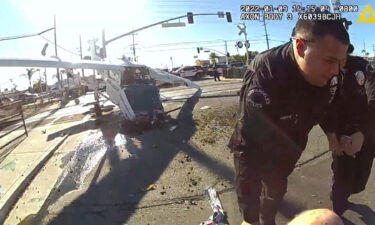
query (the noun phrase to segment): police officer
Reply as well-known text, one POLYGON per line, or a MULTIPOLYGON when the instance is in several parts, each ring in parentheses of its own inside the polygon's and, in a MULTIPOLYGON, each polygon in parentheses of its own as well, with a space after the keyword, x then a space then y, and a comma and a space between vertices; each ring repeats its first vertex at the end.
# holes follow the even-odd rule
MULTIPOLYGON (((333 204, 333 209, 338 215, 342 215, 346 209, 350 206, 348 199, 351 194, 359 193, 365 189, 371 171, 375 148, 373 131, 375 127, 373 122, 375 116, 374 112, 375 88, 375 73, 369 62, 360 57, 348 56, 343 72, 343 83, 341 97, 335 111, 330 113, 336 115, 337 119, 331 116, 331 121, 336 121, 336 125, 330 125, 332 131, 329 132, 330 137, 328 138, 333 154, 332 171, 333 169, 333 182, 331 196, 333 204)), ((348 51, 352 52, 353 48, 348 51)))
POLYGON ((287 178, 293 170, 297 161, 306 145, 309 131, 320 120, 336 93, 338 86, 338 79, 334 75, 339 73, 339 66, 346 58, 349 41, 348 33, 340 21, 299 20, 295 27, 294 36, 290 42, 257 55, 250 65, 245 75, 240 94, 240 109, 237 123, 229 144, 234 154, 234 161, 236 173, 236 188, 239 206, 242 213, 245 224, 275 225, 275 216, 287 188, 287 178))
POLYGON ((215 65, 214 64, 213 71, 214 80, 216 83, 217 79, 218 81, 222 81, 220 79, 220 74, 218 70, 220 69, 215 65))

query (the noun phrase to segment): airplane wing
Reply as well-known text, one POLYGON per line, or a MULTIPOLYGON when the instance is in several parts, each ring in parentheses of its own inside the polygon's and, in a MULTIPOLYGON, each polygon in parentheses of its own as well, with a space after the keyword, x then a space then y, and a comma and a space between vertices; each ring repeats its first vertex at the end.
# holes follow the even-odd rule
POLYGON ((153 79, 169 83, 172 83, 183 84, 189 87, 198 89, 199 91, 200 87, 198 85, 191 81, 187 79, 177 76, 161 70, 149 68, 150 72, 150 75, 153 79))
MULTIPOLYGON (((75 62, 73 61, 64 61, 57 59, 33 59, 11 58, 0 58, 0 67, 37 67, 60 68, 83 69, 110 70, 123 71, 125 67, 140 66, 127 61, 118 61, 114 63, 109 61, 101 61, 83 60, 75 62)), ((169 83, 177 83, 184 84, 189 87, 200 89, 200 87, 193 82, 187 79, 173 75, 164 71, 153 69, 149 67, 150 75, 153 79, 169 83)))
POLYGON ((109 70, 116 70, 120 71, 124 70, 123 64, 114 64, 112 63, 99 61, 83 60, 75 62, 73 61, 63 61, 56 59, 27 59, 7 58, 0 58, 0 67, 40 67, 57 68, 86 69, 109 70))
MULTIPOLYGON (((57 59, 33 59, 11 58, 0 58, 0 67, 37 67, 60 68, 83 69, 108 70, 123 71, 127 67, 136 67, 141 65, 134 64, 130 62, 125 60, 117 61, 118 62, 84 60, 73 62, 75 61, 64 61, 57 59)), ((173 75, 164 71, 159 70, 148 67, 150 71, 150 75, 153 79, 169 83, 176 83, 183 84, 189 87, 200 89, 198 85, 191 81, 187 79, 173 75)))

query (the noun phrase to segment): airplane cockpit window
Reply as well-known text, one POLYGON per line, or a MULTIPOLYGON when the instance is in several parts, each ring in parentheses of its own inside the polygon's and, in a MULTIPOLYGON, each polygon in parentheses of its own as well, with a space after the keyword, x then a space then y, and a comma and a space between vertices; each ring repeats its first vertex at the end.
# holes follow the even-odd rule
POLYGON ((149 74, 149 70, 147 68, 143 67, 128 67, 130 68, 126 68, 125 71, 123 71, 121 79, 122 83, 122 85, 143 84, 151 84, 154 82, 153 81, 149 74))

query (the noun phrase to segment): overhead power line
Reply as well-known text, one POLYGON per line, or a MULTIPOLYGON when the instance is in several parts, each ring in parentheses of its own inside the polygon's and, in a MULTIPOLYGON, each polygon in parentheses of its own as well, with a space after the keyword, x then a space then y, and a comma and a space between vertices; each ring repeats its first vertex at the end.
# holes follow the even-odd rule
MULTIPOLYGON (((65 48, 59 45, 57 45, 57 47, 71 54, 78 56, 80 56, 80 54, 76 53, 65 48)), ((48 39, 41 35, 38 35, 48 42, 53 45, 54 45, 56 44, 52 41, 48 39)))
MULTIPOLYGON (((197 47, 180 47, 176 48, 172 48, 156 49, 147 49, 137 48, 143 50, 140 52, 161 52, 172 51, 183 50, 194 49, 197 47)), ((200 45, 203 47, 221 47, 224 45, 200 45)), ((257 42, 252 42, 252 44, 262 44, 267 42, 265 40, 261 40, 257 42)))
MULTIPOLYGON (((166 43, 153 45, 140 47, 141 48, 143 49, 148 48, 168 47, 169 47, 181 45, 200 45, 199 46, 207 44, 213 44, 224 43, 225 40, 214 40, 216 41, 200 41, 186 42, 182 42, 166 43)), ((248 40, 251 42, 261 42, 265 40, 263 39, 259 39, 255 40, 248 40)), ((228 42, 237 42, 240 40, 226 40, 228 42)), ((193 46, 195 47, 197 46, 193 46)))
POLYGON ((268 39, 269 41, 273 41, 277 42, 286 43, 290 41, 277 40, 272 39, 268 39))
POLYGON ((47 29, 43 31, 37 33, 22 35, 17 36, 7 37, 0 38, 0 41, 12 40, 24 38, 30 37, 37 36, 49 31, 54 29, 55 28, 51 28, 47 29))
MULTIPOLYGON (((56 44, 52 41, 51 41, 43 36, 41 35, 43 34, 54 29, 54 27, 47 29, 37 33, 28 34, 24 35, 20 35, 16 36, 6 37, 0 38, 0 41, 4 41, 11 40, 19 39, 31 37, 38 36, 42 37, 42 38, 51 44, 56 44)), ((71 54, 78 55, 76 56, 81 56, 77 53, 75 53, 61 46, 58 45, 56 46, 63 50, 71 54)))

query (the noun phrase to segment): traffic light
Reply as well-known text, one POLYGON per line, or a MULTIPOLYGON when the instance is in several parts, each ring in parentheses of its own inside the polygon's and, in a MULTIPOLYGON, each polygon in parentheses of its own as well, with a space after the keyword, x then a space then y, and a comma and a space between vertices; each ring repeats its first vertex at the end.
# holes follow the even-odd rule
POLYGON ((231 23, 232 21, 231 13, 230 12, 226 12, 226 14, 227 22, 231 23))
POLYGON ((226 55, 228 57, 230 57, 230 53, 228 51, 226 55))
POLYGON ((198 46, 197 49, 198 55, 200 52, 200 48, 198 46))
POLYGON ((104 48, 100 48, 99 51, 99 55, 102 59, 106 58, 106 56, 104 48))
POLYGON ((192 12, 188 12, 187 14, 188 22, 189 24, 193 24, 194 22, 193 17, 193 13, 192 12))

